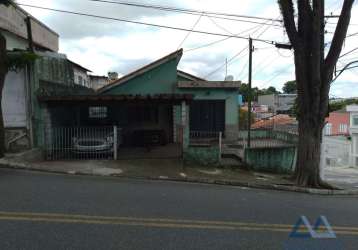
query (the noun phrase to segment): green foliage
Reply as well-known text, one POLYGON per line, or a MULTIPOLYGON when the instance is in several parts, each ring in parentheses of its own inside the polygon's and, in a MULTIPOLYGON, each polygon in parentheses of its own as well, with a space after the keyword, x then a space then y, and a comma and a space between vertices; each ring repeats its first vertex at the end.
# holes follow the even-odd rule
POLYGON ((339 110, 344 108, 348 105, 354 104, 358 104, 358 99, 347 99, 342 101, 330 103, 329 106, 329 112, 331 112, 339 110))
POLYGON ((25 51, 17 51, 15 52, 9 52, 7 53, 6 64, 9 72, 10 71, 17 71, 23 68, 27 65, 33 62, 40 57, 34 53, 25 51))
POLYGON ((293 106, 290 110, 290 116, 296 117, 298 120, 299 115, 298 102, 297 96, 296 98, 293 106))
MULTIPOLYGON (((239 128, 240 130, 244 130, 248 129, 248 111, 243 109, 239 109, 239 128)), ((254 121, 254 117, 252 115, 251 119, 251 123, 255 122, 254 121)))
MULTIPOLYGON (((252 99, 253 101, 257 101, 258 100, 258 96, 263 95, 279 93, 276 89, 275 87, 271 86, 269 88, 265 89, 260 89, 256 87, 252 88, 252 99)), ((244 102, 246 102, 248 101, 249 93, 249 88, 248 84, 242 83, 239 89, 239 93, 243 96, 244 102)))
POLYGON ((297 92, 297 85, 295 80, 291 81, 289 81, 285 83, 282 89, 284 93, 289 94, 293 94, 297 92))

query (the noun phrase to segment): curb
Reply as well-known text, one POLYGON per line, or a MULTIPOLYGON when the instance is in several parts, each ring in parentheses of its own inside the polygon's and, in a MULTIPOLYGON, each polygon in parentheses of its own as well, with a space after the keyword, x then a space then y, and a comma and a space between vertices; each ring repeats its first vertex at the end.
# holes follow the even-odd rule
POLYGON ((0 168, 9 169, 13 169, 33 171, 48 173, 60 174, 73 175, 92 176, 111 177, 121 178, 136 179, 158 181, 165 181, 180 182, 193 183, 206 184, 231 186, 251 188, 260 189, 282 191, 311 194, 314 195, 358 195, 358 189, 333 190, 308 188, 301 187, 276 184, 270 184, 254 183, 238 181, 230 180, 219 180, 199 178, 186 177, 182 178, 178 178, 168 177, 169 178, 138 176, 129 176, 121 174, 104 175, 92 173, 80 172, 73 171, 65 172, 67 171, 50 170, 27 165, 23 163, 19 163, 1 160, 0 161, 0 168))

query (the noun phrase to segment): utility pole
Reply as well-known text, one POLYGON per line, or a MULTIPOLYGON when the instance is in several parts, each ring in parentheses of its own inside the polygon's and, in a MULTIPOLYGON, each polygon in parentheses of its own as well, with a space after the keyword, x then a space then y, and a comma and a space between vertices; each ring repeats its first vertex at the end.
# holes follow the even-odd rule
POLYGON ((252 40, 253 39, 249 38, 249 64, 248 83, 249 87, 248 102, 248 134, 247 147, 250 148, 251 146, 251 122, 252 104, 251 106, 252 98, 252 57, 253 49, 252 40))

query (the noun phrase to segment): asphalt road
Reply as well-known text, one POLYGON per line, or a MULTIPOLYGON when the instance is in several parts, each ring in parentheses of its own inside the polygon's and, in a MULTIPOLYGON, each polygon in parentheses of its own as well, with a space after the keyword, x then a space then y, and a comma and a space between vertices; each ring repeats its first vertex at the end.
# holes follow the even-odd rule
POLYGON ((69 176, 0 169, 0 249, 157 249, 266 249, 300 249, 304 246, 316 247, 308 249, 358 249, 358 197, 350 196, 322 196, 285 192, 210 185, 202 185, 182 183, 134 180, 81 176, 69 176), (305 215, 312 224, 321 215, 325 216, 335 232, 337 239, 310 239, 289 237, 292 228, 301 215, 305 215))

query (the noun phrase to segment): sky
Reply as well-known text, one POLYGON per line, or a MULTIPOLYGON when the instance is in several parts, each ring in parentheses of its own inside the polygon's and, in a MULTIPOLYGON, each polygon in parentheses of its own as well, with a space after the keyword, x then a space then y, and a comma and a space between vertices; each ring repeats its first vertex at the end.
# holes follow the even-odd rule
MULTIPOLYGON (((57 32, 60 36, 60 53, 66 54, 68 58, 91 70, 95 75, 105 75, 110 71, 116 71, 121 76, 126 74, 168 54, 175 51, 179 48, 183 48, 184 52, 178 68, 192 74, 211 80, 224 80, 226 73, 233 76, 235 80, 247 82, 248 76, 248 41, 244 39, 232 38, 222 41, 225 37, 207 35, 127 23, 53 12, 29 7, 22 7, 35 17, 57 32)), ((236 34, 246 37, 258 38, 283 43, 289 43, 284 29, 280 23, 263 20, 251 20, 267 24, 279 24, 276 26, 242 22, 243 18, 239 21, 227 20, 210 17, 163 11, 85 0, 16 0, 21 3, 45 7, 137 21, 184 28, 229 35, 236 34)), ((277 90, 281 90, 284 83, 295 78, 293 58, 293 51, 278 49, 272 45, 255 40, 253 58, 253 87, 266 88, 273 85, 277 90)), ((169 1, 161 0, 127 0, 131 2, 194 9, 202 11, 212 11, 277 19, 281 18, 277 0, 173 0, 169 1)), ((358 97, 358 68, 345 71, 332 85, 330 93, 331 97, 358 97)), ((326 14, 332 14, 339 15, 343 0, 326 0, 326 14)), ((358 7, 355 3, 353 10, 351 24, 347 34, 358 33, 358 7)), ((339 59, 337 69, 343 68, 348 62, 357 60, 358 50, 339 59)), ((358 35, 347 38, 343 49, 342 54, 356 48, 358 41, 358 35)), ((331 41, 337 19, 329 19, 326 27, 327 33, 325 42, 331 41)))

